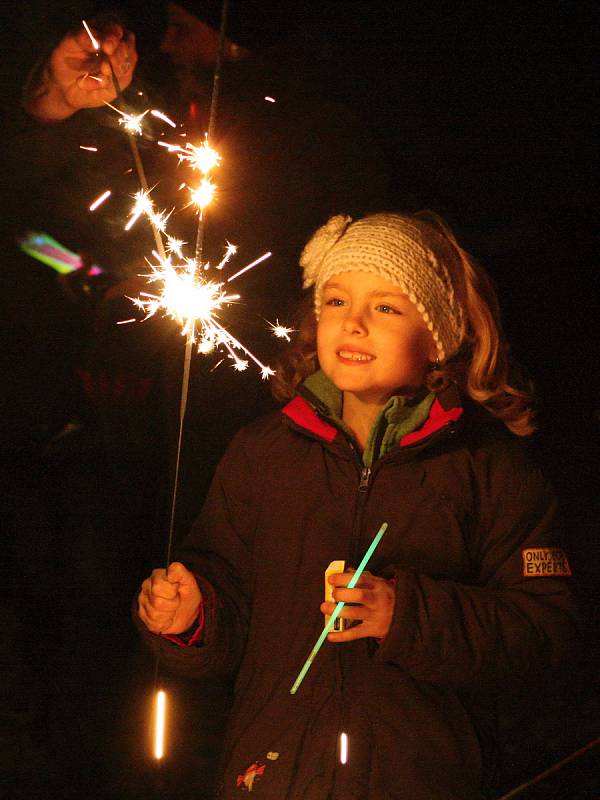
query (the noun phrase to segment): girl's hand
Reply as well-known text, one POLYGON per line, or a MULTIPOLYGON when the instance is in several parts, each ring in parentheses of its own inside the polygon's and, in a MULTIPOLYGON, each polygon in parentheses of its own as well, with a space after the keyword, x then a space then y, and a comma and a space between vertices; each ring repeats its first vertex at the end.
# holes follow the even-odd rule
POLYGON ((98 107, 115 99, 117 93, 112 76, 113 69, 121 90, 125 89, 131 82, 137 61, 134 34, 127 31, 117 23, 110 23, 100 34, 92 27, 92 32, 100 46, 100 50, 96 51, 88 34, 83 27, 78 33, 66 35, 53 51, 37 85, 30 86, 26 92, 25 107, 29 114, 43 121, 59 121, 67 118, 80 109, 98 107))
POLYGON ((366 637, 383 638, 389 631, 394 610, 395 592, 389 582, 364 571, 355 588, 351 589, 345 588, 352 578, 352 572, 331 575, 328 580, 334 586, 333 597, 336 602, 323 602, 320 607, 322 613, 331 615, 338 601, 355 604, 351 606, 345 605, 339 615, 344 619, 360 621, 360 624, 352 626, 341 632, 330 632, 327 639, 332 642, 344 642, 366 637))
POLYGON ((143 583, 138 598, 138 615, 151 632, 176 635, 185 631, 193 624, 199 612, 202 596, 194 576, 184 565, 174 561, 167 569, 156 569, 143 583))

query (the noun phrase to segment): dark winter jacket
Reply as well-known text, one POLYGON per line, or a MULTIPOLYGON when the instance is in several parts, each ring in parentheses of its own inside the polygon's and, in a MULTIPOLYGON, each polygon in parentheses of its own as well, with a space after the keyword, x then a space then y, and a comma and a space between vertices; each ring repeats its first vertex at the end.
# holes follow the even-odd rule
POLYGON ((235 699, 226 740, 220 798, 235 798, 251 786, 254 797, 272 800, 382 800, 390 797, 411 800, 472 800, 483 797, 484 766, 493 729, 493 709, 502 695, 518 693, 551 676, 565 658, 575 636, 574 611, 565 576, 571 572, 562 552, 555 546, 554 505, 538 469, 530 463, 520 442, 482 410, 460 405, 454 388, 434 401, 428 420, 367 470, 350 441, 303 397, 240 431, 219 467, 202 514, 178 558, 196 573, 206 604, 202 643, 184 648, 144 631, 147 641, 161 652, 162 663, 189 674, 236 673, 235 699), (383 521, 390 525, 370 563, 370 572, 395 581, 396 602, 391 629, 381 644, 369 638, 341 644, 325 643, 298 692, 292 696, 289 690, 324 625, 319 605, 323 598, 323 571, 334 558, 356 565, 383 521), (349 738, 349 762, 340 765, 336 751, 341 731, 349 738))

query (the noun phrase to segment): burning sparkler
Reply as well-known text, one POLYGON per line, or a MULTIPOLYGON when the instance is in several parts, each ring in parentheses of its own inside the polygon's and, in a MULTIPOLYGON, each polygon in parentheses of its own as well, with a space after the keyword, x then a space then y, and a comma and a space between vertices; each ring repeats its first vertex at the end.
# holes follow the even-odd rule
POLYGON ((273 370, 263 363, 219 322, 218 315, 226 306, 240 299, 240 294, 228 294, 223 290, 224 284, 205 279, 199 271, 197 263, 192 258, 181 264, 174 264, 169 260, 159 259, 159 264, 150 264, 151 271, 147 276, 150 283, 159 283, 159 293, 142 292, 138 298, 130 298, 138 308, 144 311, 146 320, 159 312, 182 325, 182 335, 188 337, 200 353, 206 354, 219 347, 224 347, 232 360, 235 369, 241 371, 247 368, 249 358, 260 368, 262 377, 266 378, 274 374, 273 370), (241 359, 236 351, 241 351, 248 359, 241 359))
POLYGON ((196 188, 188 187, 190 192, 191 200, 201 212, 208 206, 215 196, 216 187, 209 178, 204 178, 196 188))
POLYGON ((147 114, 149 113, 150 109, 147 109, 143 112, 137 115, 125 112, 108 102, 105 102, 105 104, 120 115, 119 124, 123 125, 126 131, 132 134, 141 135, 143 131, 142 126, 142 121, 147 114))
MULTIPOLYGON (((148 189, 141 188, 134 196, 134 202, 125 229, 129 231, 141 216, 148 218, 158 240, 157 249, 153 254, 157 263, 149 262, 150 272, 145 275, 149 283, 157 286, 157 293, 144 292, 137 298, 130 298, 135 306, 144 311, 146 320, 159 312, 182 325, 182 335, 187 337, 190 344, 196 345, 198 352, 205 354, 220 348, 225 348, 235 370, 244 371, 252 360, 260 369, 262 378, 266 379, 274 374, 273 370, 263 363, 222 325, 218 316, 225 306, 240 299, 239 294, 229 294, 223 289, 224 284, 206 278, 205 274, 212 266, 198 258, 186 258, 183 251, 184 242, 167 234, 166 227, 170 214, 164 211, 156 211, 148 189), (172 255, 179 259, 179 263, 173 263, 172 255), (166 246, 161 237, 162 233, 166 239, 166 246), (246 358, 238 356, 240 351, 246 358)), ((202 174, 202 180, 196 189, 189 188, 200 215, 213 198, 216 188, 208 174, 220 164, 220 155, 210 147, 206 138, 199 147, 187 142, 185 147, 165 144, 169 150, 177 154, 180 162, 185 162, 202 174)), ((107 103, 124 118, 126 129, 131 133, 147 112, 137 116, 126 113, 107 103)), ((222 259, 215 267, 221 271, 237 251, 237 246, 228 242, 222 259)), ((230 282, 270 257, 271 253, 267 252, 228 278, 230 282)), ((290 330, 278 324, 271 326, 275 336, 288 336, 290 330)), ((162 112, 153 111, 156 117, 162 112)), ((93 206, 99 205, 100 197, 93 206)))
POLYGON ((200 146, 195 146, 187 142, 184 148, 179 147, 177 151, 179 160, 190 164, 192 168, 206 175, 219 165, 222 157, 208 144, 206 137, 204 141, 200 146))

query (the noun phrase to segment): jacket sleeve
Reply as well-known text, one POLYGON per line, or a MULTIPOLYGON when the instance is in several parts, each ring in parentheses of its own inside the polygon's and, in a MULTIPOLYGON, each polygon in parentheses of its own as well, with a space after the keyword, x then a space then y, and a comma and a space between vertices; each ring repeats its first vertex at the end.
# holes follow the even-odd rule
POLYGON ((252 463, 251 448, 245 448, 244 437, 241 432, 235 437, 218 467, 201 514, 173 560, 180 561, 195 574, 203 596, 204 612, 204 625, 200 642, 192 647, 182 647, 164 638, 150 633, 135 614, 135 622, 144 640, 167 667, 188 677, 201 677, 233 674, 237 669, 245 648, 252 600, 252 545, 258 509, 258 487, 260 483, 260 469, 252 463))
POLYGON ((567 561, 561 561, 562 550, 558 549, 555 502, 539 471, 515 448, 509 447, 476 465, 478 491, 477 504, 479 512, 472 531, 474 550, 474 580, 469 585, 396 567, 396 600, 391 630, 375 656, 376 660, 395 663, 416 679, 460 691, 483 693, 500 693, 509 686, 512 691, 529 686, 537 679, 560 667, 571 653, 577 638, 576 610, 566 574, 571 572, 567 561), (528 574, 527 559, 534 553, 550 559, 549 572, 528 574))

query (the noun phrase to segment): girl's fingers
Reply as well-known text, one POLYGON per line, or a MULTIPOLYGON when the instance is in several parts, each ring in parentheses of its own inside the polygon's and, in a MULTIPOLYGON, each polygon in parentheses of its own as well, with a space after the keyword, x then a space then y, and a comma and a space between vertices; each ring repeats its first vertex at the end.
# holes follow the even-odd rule
MULTIPOLYGON (((340 587, 347 587, 351 580, 355 571, 353 569, 352 571, 348 571, 331 575, 328 579, 333 586, 340 587)), ((378 579, 373 576, 368 572, 364 572, 359 579, 354 588, 359 588, 363 587, 368 588, 372 588, 378 579)))
MULTIPOLYGON (((346 605, 340 610, 339 617, 350 620, 364 620, 371 616, 372 612, 371 610, 362 605, 358 606, 350 606, 346 605)), ((323 614, 331 615, 336 607, 336 603, 322 603, 320 609, 323 614)))
POLYGON ((346 629, 342 632, 330 632, 327 637, 330 642, 337 643, 346 642, 364 638, 372 637, 373 633, 369 631, 367 625, 363 623, 346 629))
POLYGON ((153 632, 159 632, 168 629, 172 623, 174 617, 174 613, 157 613, 155 609, 149 604, 147 598, 140 596, 138 606, 138 613, 141 619, 149 630, 153 632))
POLYGON ((345 605, 341 610, 339 616, 345 619, 352 620, 366 620, 372 612, 363 605, 359 606, 351 606, 345 605))
POLYGON ((351 589, 343 588, 336 588, 332 594, 334 600, 348 603, 359 604, 368 606, 373 604, 373 594, 372 589, 365 587, 351 589))

